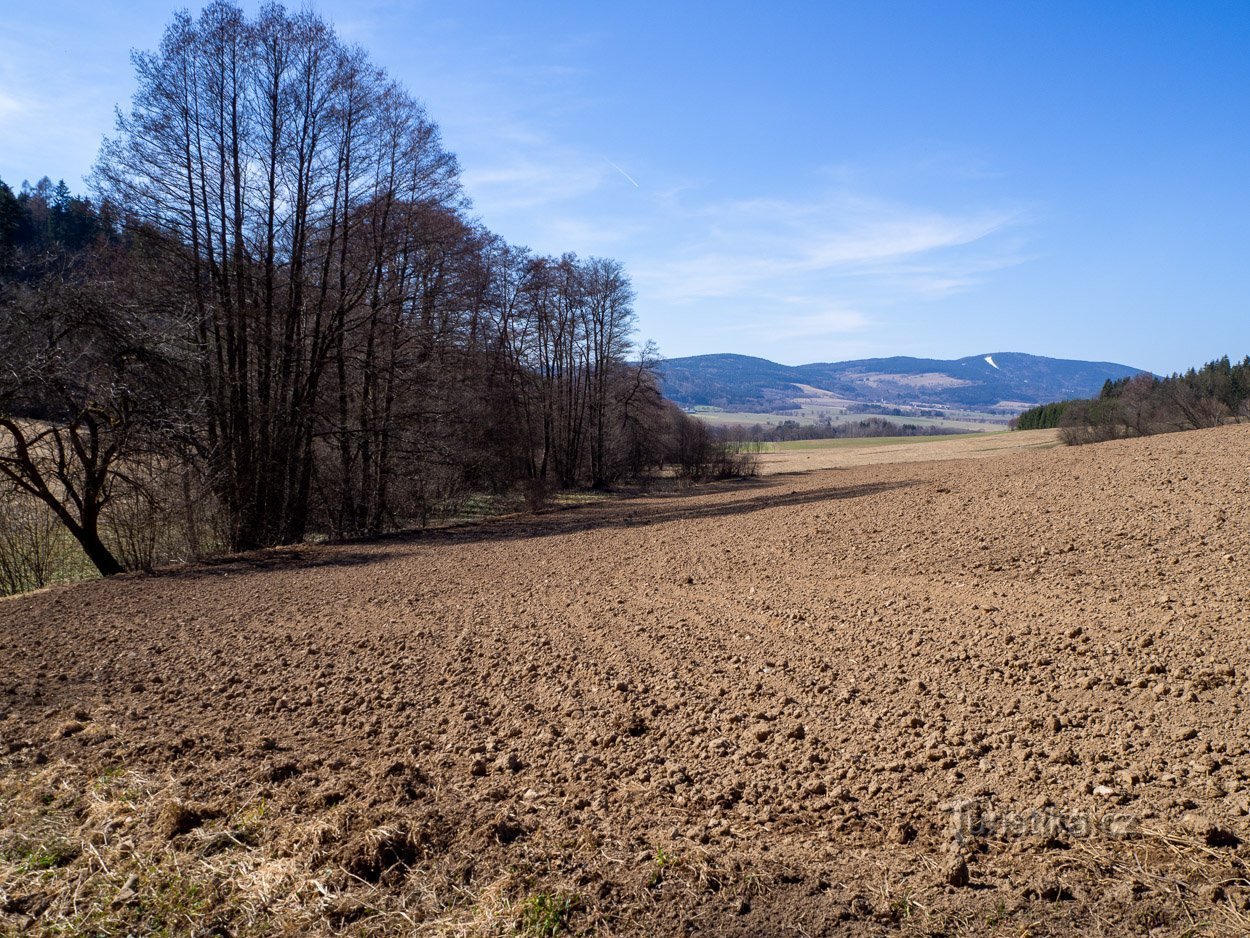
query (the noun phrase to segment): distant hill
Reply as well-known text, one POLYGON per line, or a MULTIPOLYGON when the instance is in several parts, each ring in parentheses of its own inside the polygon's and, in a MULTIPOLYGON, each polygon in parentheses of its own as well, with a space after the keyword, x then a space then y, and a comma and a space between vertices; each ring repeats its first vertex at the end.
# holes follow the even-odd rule
POLYGON ((951 360, 898 357, 788 366, 760 358, 733 354, 716 354, 670 359, 660 366, 665 395, 685 407, 704 405, 744 411, 784 408, 795 399, 811 393, 804 386, 850 401, 878 404, 957 407, 981 410, 996 408, 1020 410, 1026 405, 1097 395, 1106 380, 1132 376, 1143 370, 1120 364, 1057 359, 1019 353, 1001 352, 951 360))

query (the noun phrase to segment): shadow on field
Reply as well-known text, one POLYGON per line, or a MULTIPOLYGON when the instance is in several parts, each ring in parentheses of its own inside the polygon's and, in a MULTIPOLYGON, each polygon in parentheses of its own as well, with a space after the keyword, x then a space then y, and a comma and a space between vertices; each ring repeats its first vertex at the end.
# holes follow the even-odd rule
POLYGON ((395 556, 395 552, 371 545, 381 543, 383 537, 369 541, 299 545, 282 548, 270 548, 248 553, 209 558, 184 566, 159 568, 151 573, 134 575, 156 578, 169 578, 178 579, 220 576, 226 574, 248 574, 295 568, 311 569, 353 567, 383 562, 395 556))
POLYGON ((785 486, 755 481, 724 484, 714 489, 701 489, 680 495, 634 496, 588 505, 499 520, 471 526, 401 532, 385 539, 410 543, 448 541, 459 543, 540 537, 618 527, 641 527, 672 522, 693 521, 739 516, 770 509, 803 506, 823 502, 865 497, 919 484, 912 481, 896 481, 777 492, 785 486), (717 495, 732 494, 748 490, 749 497, 730 500, 712 500, 717 495))
POLYGON ((342 568, 386 562, 396 556, 396 545, 460 544, 537 538, 612 528, 641 527, 672 522, 705 520, 745 515, 760 511, 865 497, 919 484, 913 481, 884 482, 788 491, 775 475, 767 481, 749 480, 714 484, 679 493, 630 495, 589 504, 549 509, 541 512, 442 528, 413 529, 368 539, 318 545, 302 545, 207 560, 193 565, 160 569, 145 576, 174 579, 195 579, 229 575, 246 575, 288 569, 342 568), (746 492, 743 498, 716 498, 746 492))

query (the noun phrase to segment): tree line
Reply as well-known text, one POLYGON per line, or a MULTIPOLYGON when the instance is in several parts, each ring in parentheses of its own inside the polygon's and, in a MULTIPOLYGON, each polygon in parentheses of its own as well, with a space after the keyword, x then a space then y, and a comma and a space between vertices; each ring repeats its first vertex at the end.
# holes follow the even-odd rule
POLYGON ((1012 419, 1009 423, 1011 429, 1025 430, 1050 429, 1058 427, 1064 412, 1070 401, 1060 401, 1040 405, 1027 409, 1012 419))
POLYGON ((690 477, 707 476, 709 463, 692 464, 682 447, 694 421, 662 398, 654 371, 655 349, 637 342, 633 292, 627 272, 613 259, 546 256, 507 243, 472 218, 455 157, 442 144, 437 126, 415 99, 314 14, 267 6, 251 19, 233 2, 214 2, 197 17, 178 13, 156 50, 133 55, 138 91, 101 149, 88 199, 46 180, 17 192, 0 183, 0 470, 10 486, 48 506, 103 573, 149 564, 173 528, 184 556, 295 543, 315 533, 338 538, 370 535, 426 519, 466 493, 525 492, 534 501, 556 487, 607 487, 675 464, 690 477), (160 523, 122 537, 122 516, 159 517, 160 523))
POLYGON ((733 424, 715 428, 714 435, 717 439, 733 444, 787 442, 824 439, 933 436, 955 434, 963 431, 947 427, 899 423, 874 416, 858 420, 835 422, 827 415, 805 424, 789 418, 774 425, 755 424, 751 425, 733 424))
POLYGON ((1250 417, 1250 356, 1235 364, 1226 355, 1201 367, 1163 377, 1142 373, 1132 377, 1106 381, 1098 397, 1042 405, 1023 412, 1014 422, 1015 429, 1034 429, 1058 427, 1065 443, 1077 444, 1211 427, 1250 417))

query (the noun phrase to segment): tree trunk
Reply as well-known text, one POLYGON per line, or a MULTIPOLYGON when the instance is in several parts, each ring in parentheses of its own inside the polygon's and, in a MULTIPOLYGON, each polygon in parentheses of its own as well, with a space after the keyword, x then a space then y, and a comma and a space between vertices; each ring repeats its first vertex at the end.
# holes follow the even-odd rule
POLYGON ((124 572, 124 568, 104 544, 96 531, 90 531, 80 528, 73 532, 85 552, 102 576, 108 577, 124 572))

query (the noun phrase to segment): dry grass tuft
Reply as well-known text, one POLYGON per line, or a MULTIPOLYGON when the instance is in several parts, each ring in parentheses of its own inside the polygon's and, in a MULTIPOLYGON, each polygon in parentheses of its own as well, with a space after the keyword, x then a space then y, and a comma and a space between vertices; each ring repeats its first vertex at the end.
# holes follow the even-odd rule
POLYGON ((227 808, 185 802, 177 784, 118 767, 91 778, 64 761, 31 771, 0 774, 0 931, 35 935, 170 936, 212 932, 218 925, 236 936, 308 934, 488 936, 513 935, 525 913, 524 894, 533 881, 508 874, 483 885, 441 881, 435 870, 420 865, 439 845, 430 827, 403 820, 369 824, 367 816, 342 806, 308 819, 278 812, 258 798, 227 808))

